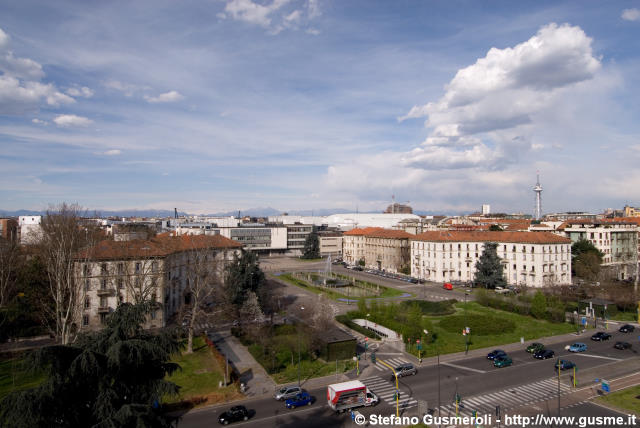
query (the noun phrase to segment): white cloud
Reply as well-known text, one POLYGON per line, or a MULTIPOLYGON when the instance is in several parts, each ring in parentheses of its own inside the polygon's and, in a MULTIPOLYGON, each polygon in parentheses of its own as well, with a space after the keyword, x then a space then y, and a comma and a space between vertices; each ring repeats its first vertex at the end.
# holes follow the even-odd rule
POLYGON ((85 127, 89 125, 94 122, 92 120, 87 118, 71 114, 58 115, 58 116, 52 120, 60 127, 85 127))
POLYGON ((178 101, 184 98, 179 92, 173 90, 168 92, 160 94, 156 97, 146 96, 145 94, 144 98, 150 103, 162 103, 173 102, 178 101))
POLYGON ((119 91, 123 93, 128 97, 132 96, 135 92, 142 89, 146 89, 146 87, 141 87, 137 85, 126 83, 112 79, 110 79, 101 83, 107 88, 119 91))
MULTIPOLYGON (((254 0, 227 0, 224 11, 217 14, 216 16, 221 19, 229 18, 260 26, 268 30, 269 34, 277 34, 286 28, 293 29, 299 29, 303 23, 313 20, 321 15, 317 0, 306 0, 301 8, 290 9, 285 12, 284 7, 295 0, 273 0, 269 3, 265 4, 261 4, 254 0)), ((319 34, 318 29, 305 29, 307 33, 315 35, 319 34)), ((301 2, 297 2, 299 6, 301 2)))
POLYGON ((27 112, 36 110, 39 104, 43 101, 48 105, 53 107, 57 107, 62 104, 67 104, 75 102, 72 98, 58 91, 53 84, 45 84, 33 81, 26 81, 22 82, 18 79, 14 77, 5 75, 0 75, 0 114, 23 114, 27 112))
POLYGON ((9 37, 0 27, 0 48, 4 48, 3 47, 8 45, 9 37))
POLYGON ((39 63, 31 59, 15 57, 12 51, 6 50, 9 44, 9 36, 0 28, 0 114, 22 114, 36 110, 41 102, 53 107, 74 102, 72 98, 58 91, 52 83, 44 84, 39 81, 45 76, 42 67, 39 63))
POLYGON ((101 153, 98 153, 105 156, 117 156, 121 154, 122 153, 121 150, 117 149, 112 149, 101 153))
POLYGON ((412 118, 427 117, 426 126, 432 130, 422 147, 411 152, 406 164, 431 168, 465 168, 483 165, 492 168, 501 163, 517 159, 518 154, 531 149, 531 130, 537 114, 552 106, 559 95, 581 82, 592 79, 602 65, 593 55, 590 38, 578 27, 552 24, 541 27, 535 36, 511 48, 491 48, 485 57, 479 59, 472 65, 459 70, 446 88, 446 92, 440 100, 420 106, 414 106, 400 121, 412 118))
POLYGON ((628 21, 639 21, 640 19, 640 9, 635 8, 622 10, 621 18, 628 21))
POLYGON ((46 121, 37 118, 33 118, 35 119, 32 119, 32 123, 40 125, 46 125, 50 124, 46 121))
POLYGON ((76 88, 78 87, 73 87, 68 89, 67 89, 66 93, 72 96, 77 97, 83 97, 88 98, 93 97, 94 93, 90 88, 86 87, 76 88))
POLYGON ((314 28, 310 28, 305 31, 308 35, 309 34, 316 36, 322 33, 318 30, 314 28))

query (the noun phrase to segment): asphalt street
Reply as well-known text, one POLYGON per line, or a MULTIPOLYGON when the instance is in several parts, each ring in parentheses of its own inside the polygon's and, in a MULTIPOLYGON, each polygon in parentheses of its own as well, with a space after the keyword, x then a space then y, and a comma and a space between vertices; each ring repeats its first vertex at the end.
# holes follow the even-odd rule
MULTIPOLYGON (((417 375, 400 378, 401 400, 411 404, 400 410, 403 415, 421 415, 429 408, 437 407, 439 389, 442 414, 454 414, 453 398, 456 391, 461 395, 464 408, 460 409, 461 414, 470 414, 474 410, 484 413, 492 412, 496 405, 501 405, 504 410, 551 399, 557 396, 558 390, 557 372, 554 368, 555 359, 561 358, 573 361, 578 367, 578 386, 593 384, 595 376, 602 378, 615 371, 616 375, 638 371, 636 350, 619 350, 612 348, 616 340, 634 341, 634 346, 640 349, 636 335, 615 332, 610 340, 601 342, 590 341, 591 332, 578 339, 588 345, 587 351, 579 354, 571 353, 563 349, 573 341, 549 346, 557 353, 553 359, 537 360, 524 350, 526 343, 521 350, 509 352, 514 362, 512 366, 504 368, 495 368, 485 356, 468 358, 449 363, 439 364, 440 381, 438 386, 438 367, 434 365, 419 367, 417 375)), ((313 405, 300 409, 290 410, 272 398, 262 398, 243 403, 254 412, 254 416, 248 421, 236 425, 286 427, 342 427, 354 426, 348 414, 335 415, 326 404, 326 387, 309 390, 316 400, 313 405)), ((358 409, 366 416, 373 414, 395 414, 395 409, 389 396, 389 391, 395 389, 389 369, 381 369, 360 378, 364 383, 380 395, 387 394, 377 407, 358 409)), ((217 422, 217 416, 231 405, 199 409, 185 414, 179 427, 201 427, 217 422)), ((571 393, 570 379, 571 373, 563 373, 561 377, 561 398, 571 393)), ((385 358, 382 351, 381 357, 390 360, 397 358, 391 355, 385 358)), ((595 407, 594 414, 603 414, 595 407)))

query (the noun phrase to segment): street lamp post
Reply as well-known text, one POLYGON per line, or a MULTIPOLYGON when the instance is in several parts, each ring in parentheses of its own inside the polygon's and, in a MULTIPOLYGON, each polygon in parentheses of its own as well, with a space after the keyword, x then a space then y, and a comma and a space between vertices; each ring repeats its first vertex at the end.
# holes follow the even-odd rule
MULTIPOLYGON (((464 297, 464 309, 465 327, 465 331, 467 328, 467 298, 468 294, 465 290, 464 297)), ((465 335, 466 340, 465 349, 465 354, 468 354, 469 346, 469 332, 466 332, 465 335)))
MULTIPOLYGON (((298 352, 299 356, 298 367, 298 386, 300 386, 300 376, 301 356, 301 346, 300 331, 300 327, 298 327, 298 352)), ((304 310, 304 308, 302 305, 299 309, 304 310)))

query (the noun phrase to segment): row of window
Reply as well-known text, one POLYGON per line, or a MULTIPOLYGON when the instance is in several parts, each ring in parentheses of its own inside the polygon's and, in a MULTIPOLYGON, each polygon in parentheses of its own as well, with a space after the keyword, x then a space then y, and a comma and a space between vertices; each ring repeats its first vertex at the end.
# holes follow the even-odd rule
MULTIPOLYGON (((125 275, 125 266, 124 262, 120 262, 116 264, 116 274, 121 275, 125 275)), ((92 265, 86 263, 83 267, 83 276, 90 276, 93 271, 92 265)), ((134 269, 134 274, 140 274, 146 266, 143 266, 143 262, 135 262, 134 269)), ((100 275, 109 275, 109 267, 107 263, 102 263, 100 266, 100 275)), ((153 261, 150 266, 151 272, 154 273, 158 272, 159 265, 157 261, 153 261)))

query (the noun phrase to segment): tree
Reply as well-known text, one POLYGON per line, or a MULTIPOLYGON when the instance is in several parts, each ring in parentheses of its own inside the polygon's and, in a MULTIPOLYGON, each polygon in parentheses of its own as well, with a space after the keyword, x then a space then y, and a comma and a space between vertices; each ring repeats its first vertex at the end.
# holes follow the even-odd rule
POLYGON ((503 267, 500 259, 497 254, 497 243, 487 242, 484 246, 484 251, 477 262, 475 267, 476 269, 474 280, 478 285, 489 289, 493 289, 506 286, 506 282, 503 275, 503 267))
MULTIPOLYGON (((197 248, 192 244, 193 248, 188 256, 189 260, 186 271, 187 281, 187 286, 185 292, 189 297, 189 304, 186 309, 190 315, 187 327, 187 353, 193 353, 193 339, 196 323, 200 322, 206 315, 206 305, 213 302, 215 292, 222 283, 222 273, 223 261, 216 257, 216 252, 206 248, 197 248)), ((223 255, 224 251, 219 253, 223 255)))
POLYGON ((239 308, 240 308, 247 298, 249 291, 257 292, 262 286, 265 280, 265 276, 260 268, 257 254, 252 252, 244 251, 238 256, 236 253, 232 262, 227 265, 225 272, 225 285, 229 302, 239 308))
POLYGON ((502 227, 498 224, 491 224, 489 228, 489 231, 503 231, 502 227))
POLYGON ((572 269, 574 275, 585 279, 592 280, 596 279, 599 275, 602 261, 604 254, 593 245, 589 240, 581 239, 572 244, 572 269))
POLYGON ((0 426, 5 427, 138 427, 142 426, 165 427, 171 426, 172 419, 164 415, 154 405, 165 395, 177 394, 178 386, 164 379, 166 375, 174 372, 180 366, 170 362, 171 356, 179 351, 180 345, 176 335, 168 331, 152 334, 142 329, 146 314, 156 306, 150 302, 135 305, 127 303, 121 305, 107 319, 107 326, 99 332, 79 336, 75 344, 46 347, 35 351, 27 358, 33 369, 44 368, 48 371, 45 381, 37 387, 12 393, 3 400, 0 409, 0 426))
MULTIPOLYGON (((50 327, 57 339, 63 344, 71 343, 77 335, 77 323, 82 311, 82 303, 84 299, 84 289, 76 279, 74 264, 77 260, 76 254, 82 249, 92 247, 98 237, 97 228, 83 223, 82 218, 82 209, 77 205, 70 205, 63 203, 56 207, 51 207, 42 219, 41 230, 37 239, 39 252, 48 276, 50 298, 53 303, 52 307, 53 313, 47 314, 47 318, 54 319, 54 325, 50 327)), ((43 310, 49 311, 50 305, 43 305, 43 310)))
POLYGON ((541 291, 537 291, 534 296, 531 303, 531 307, 530 311, 532 316, 539 319, 543 319, 547 311, 547 300, 545 296, 541 291))
POLYGON ((313 259, 320 258, 320 249, 319 238, 317 232, 313 231, 307 237, 305 241, 303 253, 302 258, 305 259, 313 259))

